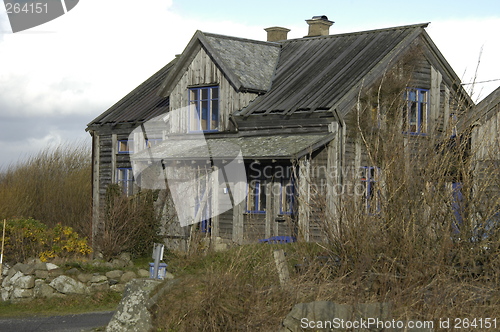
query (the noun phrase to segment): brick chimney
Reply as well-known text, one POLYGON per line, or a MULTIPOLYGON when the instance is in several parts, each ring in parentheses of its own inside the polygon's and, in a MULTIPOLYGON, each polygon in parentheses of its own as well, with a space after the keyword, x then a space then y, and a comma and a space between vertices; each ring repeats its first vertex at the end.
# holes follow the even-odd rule
POLYGON ((326 36, 329 35, 329 30, 330 26, 332 26, 334 22, 328 20, 327 16, 323 15, 324 16, 313 16, 312 19, 306 20, 309 26, 309 31, 307 36, 304 37, 326 36))
POLYGON ((291 30, 286 28, 280 27, 271 27, 269 28, 264 29, 267 33, 267 41, 274 42, 280 41, 287 40, 287 33, 291 30))

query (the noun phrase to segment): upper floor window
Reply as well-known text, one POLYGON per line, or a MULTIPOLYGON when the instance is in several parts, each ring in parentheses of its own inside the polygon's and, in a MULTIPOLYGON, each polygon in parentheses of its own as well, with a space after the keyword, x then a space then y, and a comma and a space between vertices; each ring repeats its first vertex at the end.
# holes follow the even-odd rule
POLYGON ((133 153, 133 142, 132 140, 124 139, 122 140, 118 140, 118 150, 117 150, 119 154, 128 154, 133 153))
POLYGON ((219 86, 211 86, 209 87, 197 87, 189 89, 189 110, 190 114, 189 119, 189 127, 190 131, 217 131, 219 128, 219 86))
POLYGON ((403 131, 412 134, 422 134, 427 132, 427 122, 429 107, 429 90, 425 89, 407 88, 405 95, 405 102, 403 114, 403 131))

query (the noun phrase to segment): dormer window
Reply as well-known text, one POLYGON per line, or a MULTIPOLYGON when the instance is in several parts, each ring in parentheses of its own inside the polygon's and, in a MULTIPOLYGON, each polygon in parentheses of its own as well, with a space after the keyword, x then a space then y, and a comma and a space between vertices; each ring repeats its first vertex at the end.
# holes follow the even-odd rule
POLYGON ((189 121, 189 127, 190 131, 200 131, 207 132, 219 130, 219 86, 209 86, 207 87, 197 87, 189 88, 189 110, 190 114, 189 121))
POLYGON ((407 88, 405 95, 405 103, 403 115, 403 131, 410 134, 425 134, 427 131, 427 122, 429 107, 429 90, 425 89, 407 88))

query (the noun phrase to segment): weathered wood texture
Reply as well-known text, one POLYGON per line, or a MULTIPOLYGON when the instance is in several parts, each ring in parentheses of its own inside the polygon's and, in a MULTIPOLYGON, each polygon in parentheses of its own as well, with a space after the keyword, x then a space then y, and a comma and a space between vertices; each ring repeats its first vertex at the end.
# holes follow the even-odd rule
POLYGON ((188 113, 186 107, 188 106, 188 88, 192 86, 203 85, 219 85, 219 94, 220 126, 219 131, 222 131, 231 129, 229 115, 236 110, 240 110, 248 105, 251 101, 257 97, 257 94, 237 92, 230 84, 202 47, 189 66, 177 85, 173 90, 170 96, 170 110, 181 110, 179 117, 172 119, 172 133, 182 133, 187 132, 188 124, 188 113), (186 112, 181 111, 185 108, 186 112))
POLYGON ((471 134, 471 150, 472 168, 474 180, 474 194, 479 201, 483 202, 482 208, 487 215, 487 210, 497 210, 500 205, 500 103, 489 109, 490 115, 487 119, 483 119, 480 124, 473 127, 471 134))

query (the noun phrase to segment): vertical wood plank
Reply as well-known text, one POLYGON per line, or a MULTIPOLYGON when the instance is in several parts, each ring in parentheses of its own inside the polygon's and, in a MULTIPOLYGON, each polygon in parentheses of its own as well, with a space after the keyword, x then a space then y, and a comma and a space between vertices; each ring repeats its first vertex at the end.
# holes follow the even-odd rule
POLYGON ((112 134, 111 145, 111 183, 116 183, 116 156, 118 147, 117 138, 117 134, 112 134))
MULTIPOLYGON (((243 242, 243 217, 244 207, 247 200, 244 200, 238 204, 234 206, 233 211, 233 240, 235 243, 242 244, 243 242)), ((234 186, 234 191, 239 194, 235 194, 235 197, 241 197, 242 193, 246 190, 246 184, 243 182, 237 182, 234 186)))
POLYGON ((298 201, 299 205, 299 212, 298 223, 299 233, 298 235, 302 237, 304 241, 309 242, 310 236, 309 226, 310 204, 310 161, 305 157, 299 160, 299 197, 298 201))
POLYGON ((212 214, 211 227, 211 235, 213 242, 219 235, 219 205, 220 207, 219 200, 219 168, 214 165, 212 171, 211 176, 212 184, 211 182, 212 190, 212 194, 211 205, 212 211, 211 216, 212 214))

